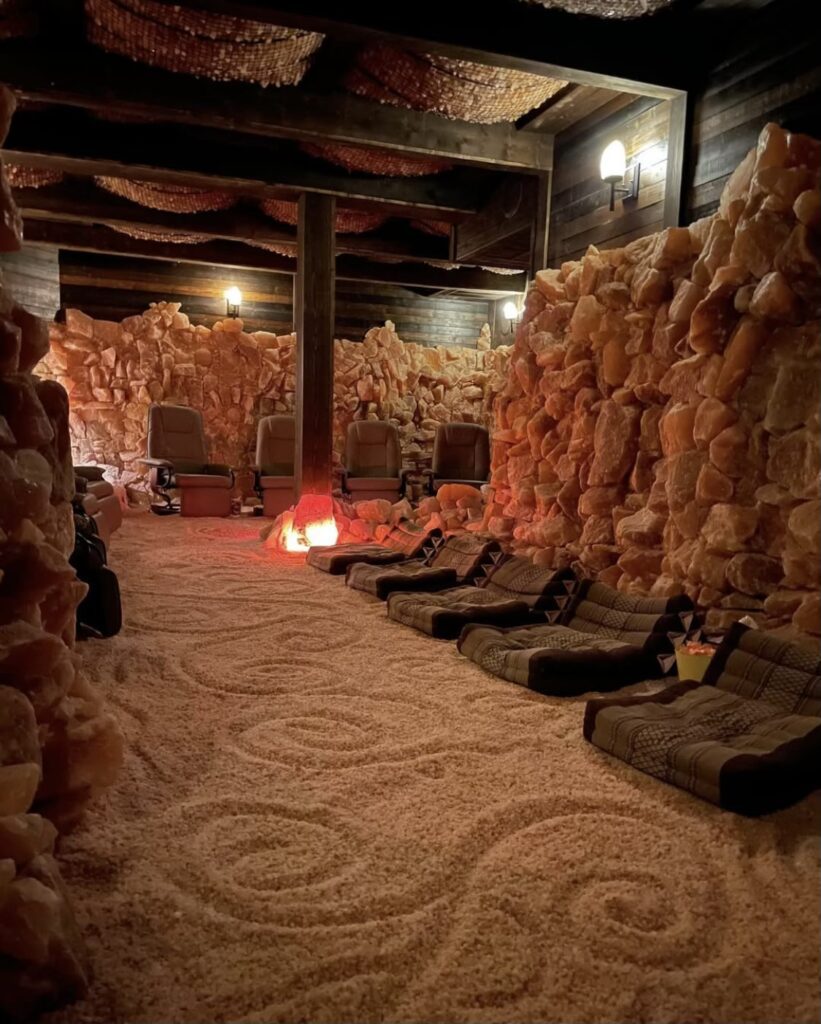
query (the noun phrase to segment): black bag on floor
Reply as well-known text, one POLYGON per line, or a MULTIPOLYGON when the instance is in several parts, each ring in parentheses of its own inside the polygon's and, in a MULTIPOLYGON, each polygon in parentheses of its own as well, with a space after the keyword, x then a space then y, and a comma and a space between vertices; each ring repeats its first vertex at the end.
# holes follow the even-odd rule
POLYGON ((89 591, 77 609, 77 638, 96 637, 110 637, 119 632, 122 625, 122 612, 119 585, 116 574, 106 565, 106 550, 104 542, 97 534, 96 525, 92 519, 82 511, 78 513, 75 506, 75 544, 73 553, 69 560, 80 580, 88 585, 89 591))

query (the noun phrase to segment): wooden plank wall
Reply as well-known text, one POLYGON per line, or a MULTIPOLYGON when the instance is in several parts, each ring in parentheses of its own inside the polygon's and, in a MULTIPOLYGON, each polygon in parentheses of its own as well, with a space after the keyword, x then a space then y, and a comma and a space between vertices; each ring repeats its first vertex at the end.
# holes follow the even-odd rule
MULTIPOLYGON (((77 252, 60 251, 60 292, 62 308, 78 308, 95 318, 117 320, 142 312, 150 302, 159 300, 178 301, 193 323, 210 325, 225 314, 224 289, 234 284, 244 293, 241 314, 248 329, 287 333, 293 329, 293 279, 291 275, 120 257, 77 252)), ((402 340, 431 345, 458 345, 474 347, 483 324, 492 316, 492 302, 482 298, 470 299, 421 295, 405 288, 338 280, 336 287, 336 336, 360 342, 366 330, 392 319, 402 340)))
POLYGON ((0 268, 5 284, 15 301, 31 312, 48 320, 52 320, 60 306, 60 276, 57 251, 50 247, 28 245, 18 252, 0 254, 0 268))
POLYGON ((695 97, 687 201, 687 220, 694 220, 712 213, 717 208, 724 182, 756 141, 762 127, 771 120, 788 129, 821 137, 821 64, 818 35, 812 31, 812 15, 817 13, 795 3, 778 3, 765 10, 751 27, 748 36, 729 49, 728 57, 711 73, 708 85, 695 97))
POLYGON ((566 260, 579 258, 591 243, 600 248, 612 248, 657 230, 662 226, 663 216, 669 121, 669 103, 641 98, 602 118, 602 109, 556 136, 549 246, 549 265, 556 266, 566 260), (619 139, 625 144, 629 179, 631 166, 636 159, 641 163, 641 185, 638 202, 625 202, 618 196, 614 211, 609 211, 609 188, 601 181, 599 166, 602 151, 612 139, 619 139))

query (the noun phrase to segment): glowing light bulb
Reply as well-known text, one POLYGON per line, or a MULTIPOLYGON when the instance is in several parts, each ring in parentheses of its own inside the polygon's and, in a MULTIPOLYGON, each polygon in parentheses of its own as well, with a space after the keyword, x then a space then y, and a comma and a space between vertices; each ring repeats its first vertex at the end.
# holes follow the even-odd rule
POLYGON ((507 301, 503 306, 503 315, 505 319, 512 320, 516 319, 518 315, 518 310, 515 302, 511 301, 507 301))
POLYGON ((232 306, 240 306, 242 301, 242 294, 239 288, 232 286, 225 290, 224 295, 225 300, 232 306))
POLYGON ((624 146, 619 140, 614 140, 605 149, 602 154, 600 164, 600 171, 601 179, 605 182, 612 183, 623 179, 626 172, 626 154, 624 146))

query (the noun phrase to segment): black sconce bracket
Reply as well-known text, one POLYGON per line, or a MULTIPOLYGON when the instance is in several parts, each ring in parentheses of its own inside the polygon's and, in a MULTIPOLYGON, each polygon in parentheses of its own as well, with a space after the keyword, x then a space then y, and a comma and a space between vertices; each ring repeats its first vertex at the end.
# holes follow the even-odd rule
POLYGON ((641 165, 637 162, 633 168, 633 175, 630 187, 625 188, 621 187, 617 187, 615 181, 610 182, 611 187, 609 208, 612 212, 615 208, 615 198, 617 193, 623 196, 625 200, 637 200, 639 194, 641 165))

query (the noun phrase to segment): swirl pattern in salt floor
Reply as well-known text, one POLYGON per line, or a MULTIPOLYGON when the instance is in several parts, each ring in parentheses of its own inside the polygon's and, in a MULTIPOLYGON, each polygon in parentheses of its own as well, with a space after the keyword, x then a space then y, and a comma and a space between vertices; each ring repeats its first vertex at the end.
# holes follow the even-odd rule
POLYGON ((127 763, 118 783, 62 845, 62 864, 91 950, 96 980, 88 1000, 51 1017, 56 1022, 366 1021, 427 1022, 810 1022, 819 1016, 819 799, 758 822, 727 814, 611 760, 581 739, 582 701, 543 698, 486 675, 447 643, 433 641, 386 619, 383 605, 288 556, 273 557, 257 540, 257 522, 164 519, 129 517, 112 543, 111 563, 121 575, 126 625, 119 638, 82 645, 82 660, 117 712, 127 737, 127 763))

